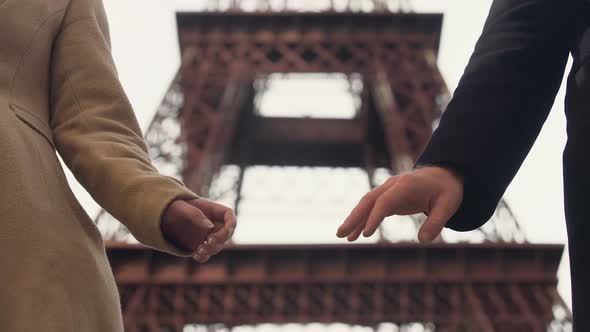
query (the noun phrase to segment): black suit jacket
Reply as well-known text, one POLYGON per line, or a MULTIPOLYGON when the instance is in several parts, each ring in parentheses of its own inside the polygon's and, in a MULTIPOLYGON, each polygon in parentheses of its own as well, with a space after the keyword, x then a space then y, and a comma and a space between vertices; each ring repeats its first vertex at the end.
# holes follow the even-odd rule
MULTIPOLYGON (((590 286, 590 272, 586 272, 586 264, 590 265, 587 242, 590 237, 590 168, 590 2, 583 0, 494 0, 481 36, 451 101, 429 143, 418 161, 417 165, 441 165, 452 169, 463 177, 465 184, 464 200, 458 211, 450 220, 446 227, 460 231, 472 230, 482 225, 490 219, 499 201, 527 155, 548 115, 562 80, 569 53, 574 55, 574 64, 568 78, 566 106, 568 142, 564 154, 565 203, 571 266, 574 320, 575 331, 590 331, 590 286)), ((544 221, 538 220, 540 227, 544 221)))

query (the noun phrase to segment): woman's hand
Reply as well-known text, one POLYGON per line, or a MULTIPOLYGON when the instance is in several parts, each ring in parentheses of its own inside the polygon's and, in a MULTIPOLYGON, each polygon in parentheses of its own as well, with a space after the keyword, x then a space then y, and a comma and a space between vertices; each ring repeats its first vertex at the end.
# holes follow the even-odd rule
POLYGON ((448 170, 440 167, 424 167, 408 173, 389 178, 385 183, 366 194, 356 206, 351 213, 337 231, 337 237, 347 237, 349 241, 354 241, 363 233, 365 237, 371 236, 383 221, 385 217, 396 215, 410 215, 424 212, 428 217, 420 229, 418 237, 421 242, 430 242, 438 236, 450 218, 456 213, 463 199, 463 183, 461 179, 448 170))
POLYGON ((166 210, 162 218, 161 227, 166 239, 178 247, 184 250, 193 252, 193 258, 202 263, 208 261, 210 257, 218 253, 222 250, 233 234, 237 223, 235 214, 232 209, 205 199, 196 199, 188 201, 182 200, 177 200, 171 203, 166 210))

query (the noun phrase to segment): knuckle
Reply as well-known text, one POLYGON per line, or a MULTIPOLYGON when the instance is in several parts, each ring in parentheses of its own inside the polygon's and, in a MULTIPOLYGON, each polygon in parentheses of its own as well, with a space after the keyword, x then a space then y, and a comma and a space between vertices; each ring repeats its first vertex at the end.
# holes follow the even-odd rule
POLYGON ((361 205, 362 204, 365 204, 371 202, 374 198, 371 192, 367 192, 369 193, 364 194, 360 200, 361 205))
POLYGON ((400 187, 404 187, 411 186, 415 181, 415 175, 410 173, 408 173, 400 176, 397 182, 397 186, 400 187))

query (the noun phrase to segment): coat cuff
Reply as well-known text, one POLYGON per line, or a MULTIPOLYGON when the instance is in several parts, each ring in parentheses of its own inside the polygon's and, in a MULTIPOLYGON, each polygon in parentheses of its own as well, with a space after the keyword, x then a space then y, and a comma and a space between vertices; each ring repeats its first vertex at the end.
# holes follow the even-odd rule
POLYGON ((156 185, 148 187, 157 189, 150 192, 147 192, 139 206, 143 206, 143 210, 139 214, 140 222, 143 221, 142 226, 135 230, 134 235, 139 242, 148 247, 177 256, 186 257, 190 257, 194 253, 179 248, 165 238, 161 228, 161 223, 162 217, 167 207, 175 200, 189 200, 198 198, 200 197, 184 186, 181 181, 171 177, 165 176, 161 176, 161 181, 156 185))

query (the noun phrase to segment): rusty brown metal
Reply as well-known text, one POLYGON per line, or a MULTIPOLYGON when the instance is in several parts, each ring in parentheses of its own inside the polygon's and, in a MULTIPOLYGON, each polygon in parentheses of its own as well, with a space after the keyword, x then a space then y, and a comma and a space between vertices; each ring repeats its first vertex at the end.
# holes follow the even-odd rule
MULTIPOLYGON (((262 12, 269 13, 286 12, 309 11, 309 4, 301 1, 285 0, 248 0, 232 0, 228 1, 208 0, 205 4, 204 10, 208 11, 227 12, 240 12, 244 11, 249 12, 262 12)), ((332 0, 316 0, 312 10, 319 12, 402 12, 412 11, 412 0, 346 0, 342 1, 332 0)))
POLYGON ((548 296, 556 290, 556 275, 563 246, 555 245, 442 244, 426 246, 414 244, 384 244, 349 246, 335 245, 295 245, 235 246, 229 248, 206 264, 201 265, 194 261, 170 256, 135 245, 108 243, 108 255, 120 289, 125 321, 131 332, 133 327, 153 325, 146 331, 155 331, 168 324, 179 326, 195 323, 206 324, 222 323, 227 326, 269 323, 341 322, 371 326, 384 322, 400 323, 417 321, 428 322, 454 331, 453 326, 469 326, 469 331, 537 331, 548 326, 553 317, 546 312, 538 312, 536 308, 551 312, 551 305, 559 305, 548 296), (541 295, 543 303, 522 294, 532 294, 532 289, 541 295), (488 301, 491 294, 496 298, 495 302, 488 301), (505 312, 500 307, 512 308, 505 312))
MULTIPOLYGON (((355 167, 365 169, 371 187, 377 186, 376 169, 387 168, 390 175, 409 169, 427 142, 450 94, 435 63, 443 16, 436 14, 391 13, 391 1, 373 1, 372 10, 352 10, 333 7, 315 12, 300 12, 285 5, 284 10, 243 10, 241 1, 233 1, 227 11, 177 14, 180 47, 182 55, 181 66, 146 136, 152 157, 196 192, 208 196, 214 179, 225 164, 238 165, 236 208, 239 201, 244 169, 252 165, 355 167), (274 73, 315 73, 319 72, 361 77, 363 88, 360 93, 361 105, 356 115, 348 119, 276 118, 262 116, 254 111, 255 83, 274 73)), ((340 322, 374 327, 386 321, 402 325, 418 322, 437 331, 538 331, 552 326, 567 327, 572 317, 556 290, 556 275, 563 248, 558 245, 535 245, 522 242, 523 234, 505 201, 500 203, 493 219, 480 232, 483 244, 437 242, 427 246, 410 243, 380 243, 373 245, 253 246, 233 245, 204 265, 130 244, 107 241, 107 251, 121 295, 126 330, 131 332, 180 331, 188 324, 231 327, 244 324, 277 323, 340 322), (554 314, 555 307, 563 309, 562 318, 554 314)), ((109 230, 106 238, 124 240, 128 231, 122 227, 109 230)), ((111 221, 105 211, 97 219, 111 221)))
MULTIPOLYGON (((364 143, 386 145, 385 153, 376 157, 397 172, 408 169, 426 144, 432 130, 432 124, 442 111, 440 101, 449 95, 434 60, 440 37, 441 15, 434 15, 365 13, 352 15, 340 13, 273 13, 202 13, 178 14, 179 36, 183 61, 180 73, 185 100, 180 117, 185 141, 188 145, 185 171, 182 176, 191 189, 204 194, 210 180, 218 169, 219 163, 204 162, 214 153, 232 157, 231 151, 210 148, 210 142, 217 142, 221 131, 232 132, 232 126, 218 128, 221 114, 235 113, 243 106, 235 103, 231 111, 225 109, 222 98, 230 76, 240 82, 253 82, 256 78, 270 73, 319 72, 337 72, 362 75, 367 90, 361 103, 373 106, 363 109, 379 119, 385 129, 385 137, 379 138, 363 137, 363 122, 358 119, 349 121, 350 130, 339 128, 337 120, 320 126, 316 120, 291 121, 290 125, 278 120, 254 120, 244 126, 254 132, 254 140, 263 137, 273 146, 258 145, 257 151, 270 151, 270 155, 279 155, 281 149, 286 150, 280 138, 307 139, 309 143, 293 147, 304 160, 298 163, 281 155, 277 160, 286 160, 285 164, 310 164, 317 155, 325 155, 325 151, 339 151, 329 146, 330 141, 337 143, 348 158, 357 158, 356 165, 344 157, 331 158, 332 165, 364 166, 362 152, 364 143), (305 159, 305 152, 324 143, 325 150, 305 159)), ((252 162, 266 164, 264 158, 255 156, 252 162)))

